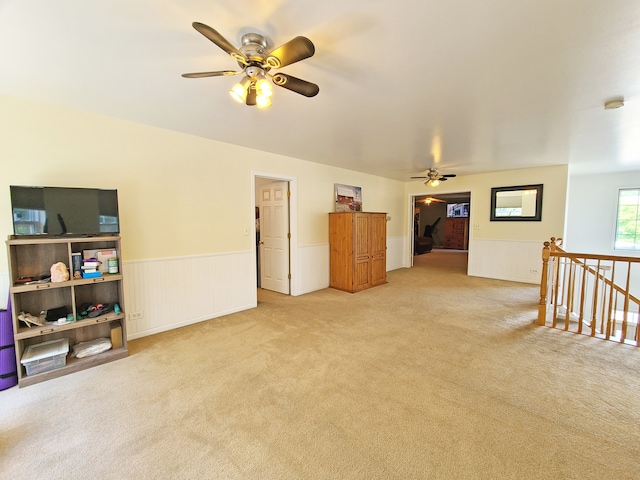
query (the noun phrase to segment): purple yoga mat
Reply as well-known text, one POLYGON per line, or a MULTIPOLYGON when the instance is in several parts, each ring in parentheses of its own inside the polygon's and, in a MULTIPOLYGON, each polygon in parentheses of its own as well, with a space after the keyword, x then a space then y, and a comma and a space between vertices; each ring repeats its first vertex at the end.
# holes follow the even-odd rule
POLYGON ((10 297, 7 306, 7 310, 0 310, 0 391, 9 388, 18 383, 17 374, 17 367, 15 353, 11 307, 11 301, 10 297))

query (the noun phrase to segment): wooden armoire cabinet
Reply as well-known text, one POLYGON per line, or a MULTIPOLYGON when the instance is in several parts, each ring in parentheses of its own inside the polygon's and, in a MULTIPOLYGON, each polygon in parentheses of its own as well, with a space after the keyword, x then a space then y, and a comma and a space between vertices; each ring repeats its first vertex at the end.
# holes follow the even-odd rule
POLYGON ((468 248, 468 218, 447 218, 445 224, 445 229, 444 248, 452 249, 467 250, 468 248))
POLYGON ((330 287, 350 292, 355 292, 386 283, 386 213, 350 212, 329 213, 330 249, 330 287))

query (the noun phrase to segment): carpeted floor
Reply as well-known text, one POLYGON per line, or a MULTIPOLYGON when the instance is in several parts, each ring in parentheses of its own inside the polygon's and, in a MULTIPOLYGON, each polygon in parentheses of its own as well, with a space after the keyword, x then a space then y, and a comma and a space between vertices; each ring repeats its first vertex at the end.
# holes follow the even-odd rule
POLYGON ((508 479, 639 479, 640 455, 640 349, 536 326, 537 286, 465 276, 466 253, 435 250, 416 258, 416 268, 388 272, 388 284, 355 294, 328 289, 295 298, 260 290, 258 308, 130 342, 129 358, 33 386, 0 392, 0 478, 34 479, 508 479))

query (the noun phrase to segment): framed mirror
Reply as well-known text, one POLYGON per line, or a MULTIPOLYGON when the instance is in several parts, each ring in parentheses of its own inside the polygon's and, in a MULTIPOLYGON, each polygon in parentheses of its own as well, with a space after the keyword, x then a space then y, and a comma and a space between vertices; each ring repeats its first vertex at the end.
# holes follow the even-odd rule
POLYGON ((528 185, 504 187, 495 187, 491 189, 491 206, 490 221, 541 221, 542 205, 543 184, 536 185, 528 185))

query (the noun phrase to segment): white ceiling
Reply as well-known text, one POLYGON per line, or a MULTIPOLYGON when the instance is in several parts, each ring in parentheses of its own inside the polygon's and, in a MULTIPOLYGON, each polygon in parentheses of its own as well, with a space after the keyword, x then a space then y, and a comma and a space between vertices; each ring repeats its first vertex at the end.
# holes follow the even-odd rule
POLYGON ((402 180, 437 165, 442 173, 466 174, 569 163, 573 173, 640 170, 640 2, 635 0, 312 0, 55 0, 0 0, 0 93, 52 103, 266 151, 402 180), (193 20, 210 25, 238 47, 243 33, 254 32, 265 35, 275 47, 301 34, 314 41, 316 55, 281 71, 318 84, 321 92, 311 99, 277 87, 271 109, 260 110, 233 102, 227 92, 239 77, 181 78, 184 72, 236 69, 236 62, 190 26, 193 20), (623 109, 604 111, 604 101, 621 96, 626 100, 623 109))

